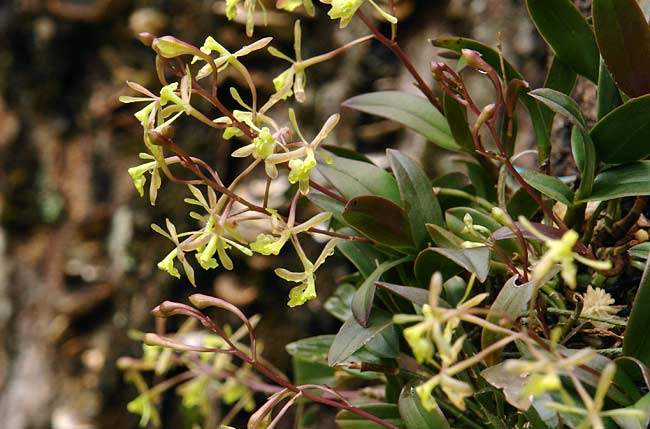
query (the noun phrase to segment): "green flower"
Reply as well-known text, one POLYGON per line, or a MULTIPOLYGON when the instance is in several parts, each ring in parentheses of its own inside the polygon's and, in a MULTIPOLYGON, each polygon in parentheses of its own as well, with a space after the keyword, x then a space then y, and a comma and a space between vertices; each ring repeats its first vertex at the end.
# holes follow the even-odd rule
POLYGON ((263 233, 258 235, 258 236, 254 242, 250 244, 250 248, 255 252, 259 253, 263 255, 278 255, 286 242, 287 242, 289 238, 289 234, 283 234, 279 237, 274 236, 270 234, 263 233))
MULTIPOLYGON (((328 14, 333 19, 341 19, 340 28, 343 28, 347 26, 356 12, 364 2, 366 0, 320 0, 324 3, 329 3, 332 7, 328 14)), ((385 11, 372 0, 367 0, 386 20, 392 24, 397 23, 397 18, 385 11)))
POLYGON ((300 285, 292 288, 289 294, 288 306, 293 307, 301 305, 310 300, 316 298, 315 279, 314 273, 325 261, 327 257, 333 254, 337 239, 333 239, 328 242, 315 262, 311 263, 304 255, 299 252, 299 255, 304 268, 304 272, 292 272, 282 268, 275 269, 276 275, 285 280, 293 282, 300 283, 300 285))
POLYGON ((331 0, 331 9, 327 14, 333 19, 341 19, 340 26, 342 28, 346 27, 349 23, 356 12, 364 2, 366 0, 331 0))
POLYGON ((135 167, 129 168, 128 171, 129 175, 131 176, 135 187, 140 197, 144 197, 144 185, 146 184, 146 180, 145 173, 151 171, 156 167, 157 163, 153 161, 135 167))
POLYGON ((238 3, 242 0, 226 0, 226 15, 228 19, 228 20, 232 20, 236 17, 237 9, 236 10, 238 3))
POLYGON ((309 16, 314 16, 315 10, 312 0, 278 0, 276 4, 276 8, 286 10, 292 12, 297 8, 304 5, 305 10, 309 16))
POLYGON ((288 179, 291 184, 299 183, 300 192, 304 195, 308 194, 309 189, 310 171, 317 163, 314 155, 314 151, 309 147, 307 149, 307 154, 304 160, 298 159, 292 159, 289 163, 290 172, 288 176, 288 179))
POLYGON ((411 348, 416 359, 420 364, 432 360, 434 351, 433 343, 430 338, 431 325, 426 321, 421 322, 403 330, 404 337, 411 348))
POLYGON ((174 261, 178 255, 178 249, 173 249, 166 257, 157 264, 157 267, 161 270, 166 272, 172 276, 180 279, 180 274, 178 270, 174 266, 174 261))
POLYGON ((258 136, 254 138, 252 143, 236 150, 232 154, 233 157, 245 157, 251 155, 256 159, 266 159, 275 152, 275 147, 276 143, 268 127, 263 127, 258 134, 258 136))

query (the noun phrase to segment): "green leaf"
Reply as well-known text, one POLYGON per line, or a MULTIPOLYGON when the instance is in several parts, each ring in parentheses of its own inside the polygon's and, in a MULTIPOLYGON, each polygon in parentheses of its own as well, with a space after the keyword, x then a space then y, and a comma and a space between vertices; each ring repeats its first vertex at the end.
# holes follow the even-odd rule
POLYGON ((343 217, 346 222, 367 237, 381 244, 392 247, 412 247, 413 243, 410 225, 406 214, 402 208, 386 198, 375 196, 362 196, 350 199, 343 213, 343 217))
MULTIPOLYGON (((342 240, 337 243, 337 248, 359 271, 364 278, 369 276, 373 272, 377 265, 387 259, 387 256, 370 243, 356 241, 342 240)), ((349 235, 357 235, 356 231, 351 228, 343 228, 338 232, 349 235)))
POLYGON ((481 247, 462 249, 430 248, 435 252, 447 258, 471 273, 476 274, 477 278, 480 282, 484 282, 486 280, 489 273, 490 255, 490 250, 487 246, 481 247))
POLYGON ((408 261, 411 257, 406 257, 395 261, 387 261, 379 265, 364 281, 354 295, 351 305, 353 315, 362 326, 367 327, 368 322, 371 312, 376 289, 375 282, 387 271, 403 263, 408 261))
POLYGON ((581 180, 575 196, 576 200, 581 200, 587 198, 592 194, 597 161, 596 158, 596 151, 591 137, 584 131, 575 126, 572 129, 571 139, 572 151, 577 167, 581 174, 581 180))
POLYGON ((521 188, 515 192, 507 202, 507 211, 513 219, 517 219, 519 216, 523 216, 530 220, 541 208, 525 189, 521 188))
POLYGON ((396 121, 420 134, 433 143, 445 149, 456 152, 462 151, 461 147, 455 142, 446 119, 427 99, 409 93, 398 91, 382 91, 356 96, 345 101, 343 106, 396 121))
MULTIPOLYGON (((488 321, 498 324, 499 320, 506 316, 513 320, 515 320, 524 312, 528 309, 528 304, 535 291, 536 283, 533 281, 519 285, 515 275, 506 282, 497 296, 490 309, 490 314, 487 318, 488 321)), ((481 337, 481 346, 483 350, 499 340, 504 335, 495 333, 487 329, 483 329, 481 337)), ((489 366, 498 362, 500 358, 497 352, 485 359, 489 366)))
POLYGON ((465 165, 472 184, 476 190, 476 195, 489 201, 496 201, 496 183, 486 170, 481 166, 475 162, 467 161, 468 162, 463 162, 465 165))
POLYGON ((591 137, 594 143, 598 159, 604 162, 616 164, 641 160, 650 154, 650 121, 648 121, 648 113, 650 109, 650 93, 648 95, 634 99, 620 106, 601 119, 591 131, 591 137))
POLYGON ((552 198, 553 200, 558 201, 568 206, 572 206, 574 198, 573 193, 566 184, 564 184, 560 179, 537 172, 527 171, 521 174, 528 184, 543 194, 552 198))
POLYGON ((418 395, 415 390, 415 384, 412 380, 404 386, 399 397, 398 403, 399 413, 407 429, 449 429, 450 425, 441 410, 437 405, 433 410, 428 411, 424 408, 418 395))
POLYGON ((541 88, 529 92, 529 95, 543 103, 552 110, 564 116, 583 130, 587 130, 587 122, 577 102, 567 95, 561 92, 551 89, 545 88, 541 88))
POLYGON ((650 28, 636 0, 593 0, 592 9, 592 16, 594 24, 594 29, 600 51, 609 70, 620 88, 630 97, 636 97, 650 93, 650 28))
POLYGON ((650 258, 647 263, 634 300, 630 316, 625 333, 623 344, 623 354, 638 359, 647 366, 650 366, 650 337, 646 334, 650 325, 650 311, 647 310, 650 308, 650 258))
POLYGON ((633 405, 624 408, 630 410, 639 410, 643 412, 644 417, 640 419, 634 417, 624 416, 616 416, 612 419, 623 429, 647 429, 650 425, 650 393, 647 393, 633 405))
POLYGON ((628 253, 634 258, 639 259, 646 260, 650 259, 650 242, 645 242, 634 246, 628 249, 628 253))
MULTIPOLYGON (((552 61, 544 83, 543 87, 553 89, 568 95, 572 93, 574 87, 577 79, 576 73, 568 66, 555 56, 552 61)), ((555 112, 552 110, 544 106, 540 110, 546 124, 550 127, 552 127, 555 112)))
POLYGON ((467 108, 445 93, 443 96, 443 102, 444 112, 454 139, 464 150, 471 154, 476 154, 472 133, 469 127, 467 119, 467 108))
POLYGON ((439 247, 452 248, 461 248, 463 240, 445 228, 436 225, 430 224, 425 225, 435 245, 439 247))
POLYGON ((599 53, 595 37, 591 28, 581 13, 570 0, 525 0, 531 18, 541 35, 559 58, 576 72, 586 77, 596 83, 598 78, 599 53))
POLYGON ((531 398, 523 395, 523 390, 529 382, 528 378, 510 371, 505 367, 505 363, 499 363, 483 370, 479 373, 487 382, 498 389, 502 389, 507 402, 516 408, 522 411, 528 410, 531 405, 531 398))
POLYGON ((332 295, 325 301, 324 306, 325 310, 342 322, 344 322, 352 315, 351 308, 352 299, 357 290, 352 284, 344 283, 337 287, 333 295, 332 295))
POLYGON ((355 197, 367 195, 381 196, 389 199, 399 205, 401 201, 398 187, 394 177, 389 173, 373 164, 365 162, 344 158, 328 153, 327 155, 332 159, 332 163, 319 162, 316 168, 345 199, 351 199, 355 197))
POLYGON ((393 284, 384 282, 375 282, 376 286, 382 289, 385 289, 421 307, 428 302, 428 297, 429 293, 427 289, 420 288, 393 284))
POLYGON ((391 327, 383 331, 378 335, 373 338, 365 345, 365 349, 371 353, 382 358, 395 359, 399 357, 400 353, 398 332, 395 326, 391 326, 391 327))
POLYGON ((332 213, 333 218, 340 222, 340 223, 345 224, 343 217, 344 204, 339 201, 324 194, 314 189, 310 189, 310 191, 307 196, 310 201, 323 211, 332 213))
POLYGON ((435 271, 439 271, 444 279, 450 278, 462 272, 462 267, 448 258, 430 248, 421 251, 416 258, 414 266, 414 273, 417 280, 421 287, 428 288, 431 278, 435 271))
POLYGON ((322 335, 302 339, 288 344, 285 347, 288 354, 295 358, 297 358, 307 362, 325 362, 329 350, 334 340, 335 336, 333 335, 322 335))
POLYGON ((333 385, 336 381, 335 370, 324 364, 310 361, 305 361, 298 358, 293 358, 292 363, 294 375, 293 380, 296 385, 312 384, 329 385, 333 385))
POLYGON ((362 327, 353 316, 343 324, 336 336, 332 344, 328 354, 328 365, 333 366, 344 361, 380 333, 393 325, 392 316, 381 309, 375 309, 369 319, 367 327, 362 327))
POLYGON ((615 109, 623 103, 619 90, 611 75, 608 70, 604 61, 601 57, 597 90, 597 119, 600 120, 610 112, 615 109))
MULTIPOLYGON (((359 405, 358 408, 400 428, 404 428, 404 425, 399 415, 398 405, 394 404, 376 403, 378 404, 367 404, 359 405)), ((365 418, 346 410, 343 410, 336 414, 336 424, 341 429, 385 429, 385 426, 380 425, 365 418)))
POLYGON ((586 199, 589 201, 603 201, 630 196, 650 195, 650 161, 641 161, 611 168, 604 171, 596 176, 592 194, 586 199))
POLYGON ((404 208, 408 216, 411 229, 411 234, 418 248, 425 247, 429 238, 425 225, 431 223, 443 226, 443 215, 437 197, 433 194, 431 183, 423 170, 414 160, 398 151, 389 149, 387 153, 390 164, 398 184, 404 208))

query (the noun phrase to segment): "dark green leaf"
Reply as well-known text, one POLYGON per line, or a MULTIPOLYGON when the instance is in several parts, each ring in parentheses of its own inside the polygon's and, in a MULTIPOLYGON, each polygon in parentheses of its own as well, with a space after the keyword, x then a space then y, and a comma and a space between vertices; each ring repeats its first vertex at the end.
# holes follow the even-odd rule
POLYGON ((345 101, 343 106, 396 121, 420 134, 436 145, 451 151, 461 151, 461 147, 455 142, 446 119, 427 99, 413 94, 399 91, 382 91, 356 96, 345 101))
POLYGON ((587 200, 594 201, 604 201, 629 196, 650 195, 650 161, 642 161, 628 164, 608 169, 596 176, 594 183, 593 192, 587 200))
POLYGON ((650 94, 632 100, 615 109, 598 122, 591 132, 591 137, 595 146, 598 159, 604 162, 616 164, 641 160, 650 154, 650 122, 647 115, 650 110, 650 94))
POLYGON ((474 154, 475 150, 472 133, 469 127, 467 119, 467 108, 445 93, 443 99, 443 105, 445 114, 453 137, 458 144, 470 154, 474 154))
POLYGON ((583 16, 570 0, 526 0, 529 13, 535 25, 542 36, 553 50, 558 58, 568 65, 576 72, 597 83, 598 75, 599 53, 594 34, 591 28, 583 16))
POLYGON ((576 125, 582 128, 583 130, 587 130, 587 122, 577 102, 567 95, 561 92, 551 89, 545 88, 541 88, 529 92, 529 95, 543 103, 552 110, 564 116, 576 125))
POLYGON ((603 117, 623 103, 620 93, 615 83, 604 62, 601 57, 597 92, 597 116, 598 120, 602 119, 603 117))
POLYGON ((435 245, 439 247, 452 248, 461 248, 462 243, 463 239, 450 232, 445 228, 436 225, 430 224, 425 225, 435 245))
POLYGON ((327 357, 328 352, 334 340, 335 336, 333 335, 322 335, 313 337, 306 338, 290 343, 285 346, 287 353, 293 357, 309 362, 325 362, 327 357))
POLYGON ((312 384, 329 385, 333 385, 336 381, 335 370, 324 364, 310 361, 305 361, 298 358, 293 358, 292 360, 294 373, 293 379, 296 385, 312 384))
POLYGON ((489 201, 496 201, 496 183, 486 170, 481 166, 474 162, 463 162, 465 164, 471 181, 476 190, 476 195, 489 201))
MULTIPOLYGON (((572 93, 577 77, 576 73, 569 67, 556 57, 554 57, 546 77, 543 87, 553 89, 568 95, 572 93)), ((540 107, 542 117, 544 118, 544 122, 550 127, 552 126, 553 120, 555 113, 554 111, 544 106, 540 107)))
POLYGON ((393 284, 384 282, 376 282, 376 286, 380 288, 388 290, 393 293, 421 307, 428 301, 428 296, 429 294, 427 289, 398 285, 393 284))
MULTIPOLYGON (((378 404, 366 404, 357 406, 361 409, 379 418, 400 428, 404 428, 404 425, 399 415, 398 405, 394 404, 376 403, 378 404)), ((343 410, 336 414, 336 424, 341 429, 385 429, 385 427, 349 411, 343 410)))
POLYGON ((334 294, 327 299, 324 304, 325 310, 342 322, 348 319, 352 315, 351 308, 352 300, 354 295, 357 290, 354 286, 348 283, 341 284, 343 285, 338 286, 334 294))
POLYGON ((608 68, 618 85, 629 97, 636 97, 650 93, 650 28, 636 0, 593 0, 592 7, 592 14, 598 46, 608 68))
POLYGON ((464 249, 430 248, 435 252, 449 259, 471 273, 476 274, 477 278, 480 282, 484 282, 486 280, 489 273, 490 255, 490 248, 486 247, 480 247, 464 249))
MULTIPOLYGON (((348 260, 354 264, 364 278, 369 276, 380 263, 387 259, 387 256, 381 252, 374 246, 369 243, 356 241, 342 240, 337 243, 337 248, 348 260)), ((345 228, 338 231, 344 234, 353 235, 358 235, 352 228, 345 228)))
POLYGON ((647 310, 650 308, 650 259, 649 259, 640 282, 632 308, 623 343, 623 354, 637 359, 647 366, 650 366, 650 337, 646 334, 650 325, 650 311, 647 310))
POLYGON ((411 158, 395 150, 388 149, 387 153, 390 164, 398 184, 404 208, 408 216, 411 229, 411 234, 418 248, 425 247, 429 237, 425 225, 431 223, 439 225, 443 225, 443 215, 437 197, 433 194, 431 183, 422 168, 411 158))
POLYGON ((521 173, 521 174, 528 184, 543 194, 552 198, 553 200, 558 201, 568 206, 572 206, 574 197, 573 193, 566 184, 565 184, 558 178, 535 172, 529 171, 521 173))
POLYGON ((432 276, 434 272, 439 271, 444 279, 450 278, 462 272, 462 267, 448 258, 435 251, 431 247, 420 252, 415 260, 414 269, 414 273, 417 280, 421 287, 428 287, 432 276))
POLYGON ((539 205, 537 203, 525 189, 521 188, 515 192, 507 202, 507 211, 513 219, 517 219, 519 216, 523 216, 528 219, 532 218, 540 209, 539 205))
POLYGON ((384 330, 378 335, 373 338, 365 345, 365 349, 379 357, 384 358, 394 359, 398 358, 400 354, 399 341, 399 336, 395 326, 392 326, 384 330))
POLYGON ((596 158, 596 151, 592 140, 589 134, 575 126, 572 129, 571 139, 572 151, 577 167, 581 174, 581 179, 579 187, 576 192, 576 199, 579 200, 587 198, 592 194, 597 161, 596 158))
POLYGON ((344 361, 380 333, 393 325, 392 316, 384 311, 379 309, 375 309, 370 317, 366 328, 362 327, 353 316, 343 324, 330 348, 328 355, 328 365, 333 366, 344 361))
POLYGON ((519 374, 516 374, 506 368, 504 363, 499 363, 482 370, 480 374, 487 382, 498 389, 502 389, 507 402, 518 409, 523 411, 528 410, 531 404, 531 398, 523 395, 523 391, 529 381, 527 376, 525 377, 519 374))
POLYGON ((426 410, 423 406, 420 399, 415 390, 415 385, 413 381, 408 383, 403 388, 398 401, 399 413, 407 429, 449 429, 450 425, 438 405, 431 411, 426 410))
POLYGON ((385 272, 409 260, 411 258, 407 257, 394 261, 386 261, 379 265, 364 281, 354 295, 351 306, 353 315, 362 326, 366 327, 371 313, 376 288, 375 283, 385 272))
POLYGON ((376 166, 370 163, 343 158, 330 153, 326 154, 332 159, 332 163, 319 162, 317 168, 318 170, 345 199, 351 199, 355 197, 367 195, 381 196, 389 199, 395 203, 400 205, 400 196, 396 181, 391 174, 376 166))
POLYGON ((340 223, 345 224, 343 217, 344 204, 339 201, 324 194, 314 189, 311 189, 307 196, 310 201, 323 211, 332 213, 333 218, 340 222, 340 223))
MULTIPOLYGON (((533 281, 519 285, 516 276, 510 278, 504 285, 490 308, 490 315, 486 318, 489 322, 496 323, 505 316, 515 321, 520 315, 528 309, 528 304, 535 290, 536 282, 533 281)), ((483 329, 481 339, 481 344, 483 350, 502 338, 502 334, 495 333, 487 329, 483 329)), ((495 353, 485 359, 491 366, 500 360, 499 354, 495 353)))
POLYGON ((381 244, 392 247, 412 247, 413 243, 409 221, 403 209, 399 206, 386 198, 375 196, 361 196, 349 200, 343 213, 343 218, 348 224, 356 229, 367 237, 381 244))

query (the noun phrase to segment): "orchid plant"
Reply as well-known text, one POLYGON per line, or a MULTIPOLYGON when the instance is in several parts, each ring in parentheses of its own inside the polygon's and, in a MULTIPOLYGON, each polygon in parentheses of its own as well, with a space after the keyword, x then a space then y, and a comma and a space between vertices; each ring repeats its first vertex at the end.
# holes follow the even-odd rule
MULTIPOLYGON (((254 332, 259 316, 250 317, 220 298, 195 293, 188 304, 165 301, 152 311, 156 318, 186 317, 179 331, 143 334, 143 358, 122 358, 119 364, 140 393, 128 408, 141 416, 141 425, 162 425, 158 409, 164 392, 175 387, 185 408, 198 410, 198 425, 211 421, 213 398, 229 407, 218 423, 226 428, 240 412, 249 412, 248 429, 279 427, 281 421, 293 418, 297 428, 315 427, 310 412, 319 405, 337 408, 336 424, 342 429, 365 428, 646 428, 650 419, 650 348, 645 331, 650 321, 650 281, 647 203, 650 193, 650 126, 650 28, 644 12, 650 10, 645 0, 593 0, 592 17, 586 17, 568 0, 526 0, 530 17, 553 55, 544 88, 533 89, 500 49, 462 37, 440 37, 430 42, 448 51, 445 62, 432 61, 429 73, 436 85, 429 85, 399 45, 395 0, 320 0, 329 6, 328 16, 344 27, 357 18, 369 33, 334 50, 303 59, 301 21, 294 22, 294 59, 274 47, 272 37, 261 38, 239 49, 225 47, 209 35, 202 46, 194 46, 170 36, 139 35, 155 51, 160 90, 153 91, 131 81, 128 86, 140 96, 124 96, 121 101, 147 104, 134 115, 143 127, 144 163, 128 170, 141 197, 148 181, 149 202, 155 204, 164 181, 186 188, 191 196, 184 200, 198 227, 181 233, 171 221, 151 228, 171 241, 171 250, 157 267, 178 278, 180 266, 190 283, 196 284, 194 269, 234 269, 232 254, 272 257, 291 246, 304 270, 274 269, 279 278, 298 285, 288 291, 288 306, 297 308, 319 296, 325 310, 343 323, 337 334, 302 339, 286 346, 295 366, 292 379, 262 357, 263 345, 254 332), (332 144, 341 113, 333 111, 315 136, 305 136, 299 125, 300 106, 310 94, 305 71, 374 39, 387 47, 411 74, 420 95, 396 91, 362 94, 345 101, 344 106, 401 123, 457 157, 465 170, 432 179, 417 161, 394 149, 387 152, 389 172, 360 155, 332 144), (231 156, 247 160, 247 166, 229 183, 208 163, 187 153, 173 132, 185 120, 198 121, 224 139, 237 141, 231 156), (246 65, 248 54, 264 52, 291 65, 272 81, 275 91, 263 102, 246 65), (558 178, 549 160, 554 147, 553 120, 572 128, 570 144, 578 175, 558 178), (341 253, 358 271, 343 278, 332 296, 319 295, 317 272, 332 253, 341 253), (572 95, 577 81, 597 87, 596 116, 592 121, 572 95), (494 90, 494 100, 480 106, 465 81, 473 70, 494 90), (531 120, 536 147, 518 152, 517 123, 525 114, 531 120), (241 191, 259 169, 267 180, 266 192, 258 202, 241 191), (270 206, 270 186, 280 181, 289 183, 287 204, 270 206), (229 66, 241 76, 247 89, 224 88, 219 73, 229 66), (319 257, 312 260, 302 246, 310 236, 327 237, 319 257), (241 326, 218 325, 206 312, 211 306, 231 314, 241 326), (243 233, 252 220, 268 226, 250 243, 243 233), (300 200, 307 200, 321 211, 305 221, 298 209, 300 200), (169 378, 149 387, 146 380, 148 371, 169 378), (229 110, 221 99, 226 92, 242 110, 229 110), (519 163, 525 154, 536 154, 537 167, 519 163), (633 305, 615 305, 622 297, 636 295, 633 305), (207 103, 219 114, 215 117, 200 108, 207 103), (190 171, 192 178, 179 178, 178 169, 190 171)), ((247 36, 253 37, 256 7, 267 13, 262 0, 225 0, 227 19, 243 14, 247 36)), ((277 9, 290 13, 301 10, 312 16, 321 10, 309 0, 277 0, 277 9)))

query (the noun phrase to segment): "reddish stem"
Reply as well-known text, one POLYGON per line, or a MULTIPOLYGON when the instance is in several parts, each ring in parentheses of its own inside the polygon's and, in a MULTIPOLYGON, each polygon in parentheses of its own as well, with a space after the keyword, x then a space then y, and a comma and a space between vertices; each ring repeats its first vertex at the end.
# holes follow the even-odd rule
POLYGON ((439 111, 443 112, 442 104, 438 97, 433 92, 420 75, 411 61, 395 40, 388 38, 382 34, 366 15, 359 9, 356 13, 357 15, 374 35, 376 39, 387 47, 396 55, 416 81, 416 85, 429 100, 439 111))

